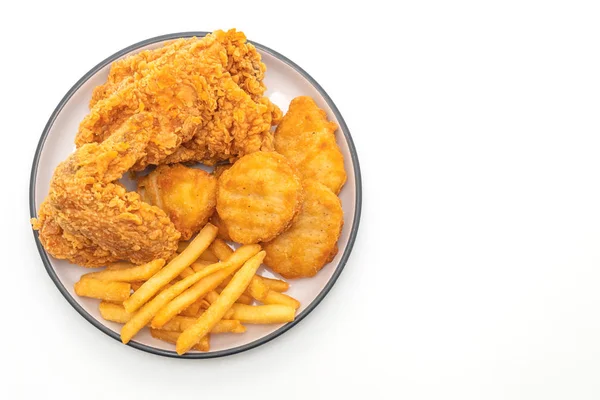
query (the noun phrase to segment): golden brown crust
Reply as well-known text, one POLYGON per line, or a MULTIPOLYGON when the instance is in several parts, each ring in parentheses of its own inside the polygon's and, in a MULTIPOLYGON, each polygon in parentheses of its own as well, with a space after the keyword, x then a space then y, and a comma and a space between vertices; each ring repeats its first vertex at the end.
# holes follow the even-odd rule
POLYGON ((334 193, 338 194, 346 180, 346 175, 344 167, 344 160, 335 138, 336 124, 327 120, 326 113, 317 106, 312 98, 305 96, 293 99, 286 114, 275 132, 275 150, 283 155, 301 172, 303 179, 314 179, 329 187, 334 193))
POLYGON ((337 244, 343 224, 343 212, 340 200, 335 194, 324 185, 314 180, 303 181, 305 196, 302 210, 290 228, 271 241, 263 244, 263 248, 266 252, 264 263, 275 272, 286 278, 295 278, 312 277, 328 263, 332 261, 338 251, 337 244))
POLYGON ((143 155, 155 122, 150 114, 140 113, 126 121, 117 131, 101 144, 93 143, 82 146, 57 167, 51 180, 49 194, 40 208, 38 220, 34 221, 34 228, 39 230, 41 241, 48 252, 56 258, 66 259, 74 263, 91 267, 118 260, 127 260, 137 264, 160 258, 168 259, 176 250, 180 235, 164 212, 158 208, 141 201, 137 193, 127 192, 122 185, 114 183, 143 155))
POLYGON ((217 179, 211 174, 203 170, 187 167, 180 164, 169 165, 161 165, 148 175, 138 180, 138 192, 145 202, 157 206, 165 211, 181 235, 181 240, 188 240, 206 224, 210 216, 214 213, 216 205, 216 191, 217 179))
POLYGON ((257 152, 243 157, 239 160, 229 169, 223 172, 218 181, 217 198, 217 212, 225 225, 232 240, 244 244, 250 244, 272 239, 286 229, 298 213, 302 203, 303 194, 301 182, 296 172, 283 156, 274 152, 257 152))
POLYGON ((254 46, 247 42, 244 33, 231 30, 227 32, 217 31, 203 38, 179 39, 161 48, 142 52, 113 63, 107 82, 94 90, 90 113, 82 123, 76 141, 77 146, 94 141, 102 141, 119 125, 130 116, 141 110, 150 111, 160 123, 148 146, 147 156, 135 165, 134 170, 140 170, 149 164, 173 163, 197 161, 211 165, 224 160, 234 160, 243 155, 262 150, 273 151, 273 136, 269 129, 281 119, 281 110, 263 95, 266 88, 262 82, 266 68, 254 46))

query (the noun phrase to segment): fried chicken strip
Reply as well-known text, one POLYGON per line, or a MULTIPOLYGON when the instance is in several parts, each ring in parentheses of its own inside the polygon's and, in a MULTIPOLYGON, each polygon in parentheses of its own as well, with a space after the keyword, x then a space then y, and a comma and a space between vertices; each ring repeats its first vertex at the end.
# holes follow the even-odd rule
POLYGON ((139 113, 129 119, 101 144, 93 143, 82 146, 57 167, 51 181, 49 195, 40 208, 39 218, 34 221, 34 229, 39 230, 41 243, 52 256, 88 267, 94 267, 118 260, 127 260, 137 264, 160 258, 168 259, 176 250, 180 234, 163 211, 140 200, 140 196, 134 192, 127 192, 123 186, 115 182, 141 158, 145 156, 147 145, 157 122, 150 113, 139 113))

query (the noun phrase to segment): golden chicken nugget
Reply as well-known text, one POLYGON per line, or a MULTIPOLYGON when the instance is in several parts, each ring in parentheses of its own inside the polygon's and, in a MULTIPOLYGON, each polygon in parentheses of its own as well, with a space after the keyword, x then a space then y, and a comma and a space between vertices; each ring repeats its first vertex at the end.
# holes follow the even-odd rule
POLYGON ((304 184, 305 198, 302 210, 289 229, 271 241, 263 244, 263 249, 267 252, 263 263, 276 272, 286 278, 300 278, 313 276, 337 254, 337 244, 343 224, 343 212, 340 200, 335 194, 324 185, 314 180, 305 180, 304 184))
POLYGON ((181 240, 188 240, 204 226, 215 210, 216 202, 216 187, 217 181, 214 176, 202 170, 187 167, 180 164, 162 165, 148 175, 138 180, 138 191, 145 202, 155 205, 165 211, 181 235, 181 240))
POLYGON ((217 195, 217 211, 220 218, 225 225, 231 239, 236 242, 244 244, 252 244, 272 239, 289 227, 293 219, 299 212, 302 204, 303 192, 301 180, 285 157, 274 152, 256 152, 240 158, 230 169, 223 172, 218 180, 217 195))
POLYGON ((292 100, 288 111, 277 128, 275 135, 275 150, 286 157, 297 169, 301 174, 303 179, 313 179, 325 185, 337 195, 346 181, 346 173, 344 167, 344 159, 336 142, 335 133, 337 126, 334 122, 328 121, 325 111, 319 108, 311 97, 301 96, 292 100))

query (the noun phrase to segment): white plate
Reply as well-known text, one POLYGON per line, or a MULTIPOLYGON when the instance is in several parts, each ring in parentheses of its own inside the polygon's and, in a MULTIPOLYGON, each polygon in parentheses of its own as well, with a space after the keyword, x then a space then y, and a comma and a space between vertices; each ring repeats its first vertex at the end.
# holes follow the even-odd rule
MULTIPOLYGON (((345 216, 345 224, 338 244, 339 252, 333 261, 327 265, 313 278, 292 280, 288 294, 299 300, 302 305, 294 322, 282 325, 248 325, 245 334, 220 334, 211 336, 211 352, 191 352, 179 357, 174 351, 174 346, 152 338, 146 328, 128 344, 132 347, 163 356, 190 358, 207 358, 233 354, 259 346, 280 335, 299 322, 318 305, 331 288, 340 274, 350 254, 358 229, 361 205, 361 191, 360 172, 357 155, 348 129, 341 115, 328 95, 306 72, 284 56, 262 45, 255 43, 267 68, 265 80, 267 88, 267 96, 285 112, 291 100, 298 95, 309 95, 327 112, 328 118, 338 124, 337 142, 344 156, 348 179, 340 194, 345 216)), ((191 32, 166 35, 146 40, 126 48, 103 61, 84 76, 73 86, 61 101, 50 118, 41 136, 32 166, 30 189, 30 208, 32 217, 37 216, 37 209, 48 193, 49 183, 55 167, 75 150, 74 139, 80 122, 88 112, 88 104, 94 87, 105 82, 112 62, 139 51, 159 47, 166 41, 181 37, 204 36, 207 32, 191 32)), ((103 320, 98 311, 98 300, 78 297, 72 288, 81 275, 89 270, 49 256, 40 244, 37 233, 33 231, 42 260, 49 275, 63 295, 78 312, 96 327, 115 339, 120 340, 119 332, 121 325, 103 320)), ((265 276, 274 276, 267 270, 263 270, 265 276)))

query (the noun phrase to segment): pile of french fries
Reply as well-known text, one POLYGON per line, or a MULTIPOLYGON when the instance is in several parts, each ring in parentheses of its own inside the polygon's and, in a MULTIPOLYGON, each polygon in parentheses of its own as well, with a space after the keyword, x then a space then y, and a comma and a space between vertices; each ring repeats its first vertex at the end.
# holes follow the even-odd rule
POLYGON ((176 344, 176 352, 181 355, 191 350, 210 351, 210 335, 222 333, 243 333, 246 329, 243 324, 277 324, 293 321, 300 304, 297 300, 283 293, 289 289, 289 284, 285 281, 263 277, 256 274, 265 256, 259 244, 241 246, 235 251, 223 240, 216 238, 218 229, 209 222, 192 241, 180 245, 177 255, 168 262, 161 259, 137 266, 121 263, 110 265, 104 270, 83 275, 75 285, 76 295, 100 299, 99 311, 104 319, 122 324, 121 341, 127 344, 143 327, 148 327, 153 338, 176 344), (255 301, 263 304, 254 305, 255 301))

